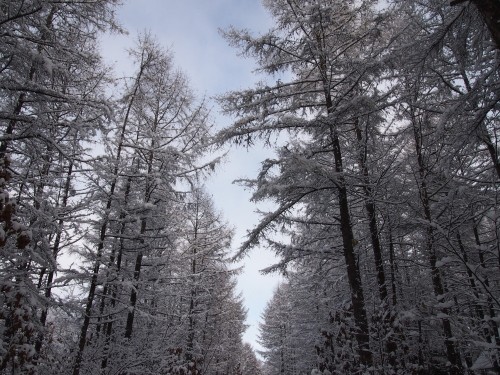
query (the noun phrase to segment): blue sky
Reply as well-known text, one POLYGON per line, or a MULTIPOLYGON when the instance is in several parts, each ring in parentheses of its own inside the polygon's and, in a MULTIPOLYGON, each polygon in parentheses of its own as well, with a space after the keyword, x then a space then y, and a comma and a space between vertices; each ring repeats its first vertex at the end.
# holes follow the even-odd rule
MULTIPOLYGON (((160 44, 174 53, 176 66, 185 73, 198 96, 210 98, 228 91, 251 87, 253 83, 264 78, 254 74, 255 65, 253 61, 237 56, 238 51, 229 46, 219 33, 219 29, 224 29, 232 25, 238 28, 245 28, 257 33, 266 31, 272 25, 271 20, 259 0, 124 0, 117 14, 118 22, 130 33, 126 35, 108 35, 103 37, 101 46, 106 62, 113 65, 118 76, 126 74, 131 68, 128 62, 126 49, 133 46, 138 33, 148 31, 155 36, 160 44)), ((259 147, 249 150, 241 148, 234 148, 230 150, 226 159, 218 169, 217 174, 208 181, 207 186, 214 199, 215 205, 235 231, 234 248, 238 247, 247 231, 256 224, 258 217, 254 211, 258 208, 249 201, 251 193, 232 183, 235 179, 255 176, 259 167, 259 162, 270 155, 270 151, 259 147)), ((258 321, 278 282, 278 277, 260 275, 259 270, 273 263, 274 257, 266 249, 254 249, 242 263, 245 270, 238 280, 238 287, 244 299, 248 312, 247 322, 250 326, 243 338, 257 349, 258 321)), ((230 124, 231 120, 220 115, 215 102, 211 102, 212 118, 217 128, 230 124)))

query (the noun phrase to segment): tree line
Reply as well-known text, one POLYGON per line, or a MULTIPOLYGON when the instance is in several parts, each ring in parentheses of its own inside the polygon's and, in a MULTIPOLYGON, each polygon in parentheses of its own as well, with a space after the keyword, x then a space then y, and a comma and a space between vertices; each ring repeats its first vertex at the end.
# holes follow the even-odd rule
POLYGON ((237 122, 217 134, 219 142, 252 145, 257 139, 275 145, 276 156, 263 161, 258 175, 240 182, 254 190, 254 201, 272 200, 276 207, 265 213, 238 252, 241 257, 252 247, 266 245, 276 253, 280 261, 266 270, 282 272, 287 277, 265 309, 260 333, 266 374, 471 374, 500 373, 499 351, 500 251, 499 182, 500 178, 499 141, 500 79, 498 25, 500 9, 496 1, 402 1, 264 0, 265 5, 276 26, 261 35, 231 27, 223 33, 229 43, 258 64, 257 71, 268 78, 254 87, 225 94, 218 98, 225 112, 236 116, 237 122))
POLYGON ((114 0, 15 0, 0 3, 0 374, 178 374, 259 374, 259 364, 251 347, 242 341, 246 311, 235 289, 237 271, 229 263, 232 231, 215 209, 203 186, 204 177, 213 170, 218 160, 206 161, 213 135, 206 102, 195 97, 185 77, 174 65, 172 53, 161 48, 151 35, 143 34, 128 55, 135 68, 132 77, 116 78, 103 63, 97 46, 100 33, 107 31, 121 32, 114 15, 118 1, 114 0))

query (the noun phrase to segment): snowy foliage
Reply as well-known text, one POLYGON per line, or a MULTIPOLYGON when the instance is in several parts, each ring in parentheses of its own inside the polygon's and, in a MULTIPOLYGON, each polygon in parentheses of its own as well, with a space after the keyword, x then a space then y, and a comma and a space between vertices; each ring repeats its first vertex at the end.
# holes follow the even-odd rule
POLYGON ((253 200, 274 200, 277 209, 264 213, 261 221, 250 233, 239 254, 265 243, 280 257, 279 263, 267 269, 283 271, 289 280, 277 290, 264 315, 261 330, 265 374, 374 374, 462 374, 477 370, 499 371, 498 290, 498 230, 498 183, 500 176, 498 152, 499 69, 497 36, 500 11, 496 2, 396 1, 387 2, 314 0, 310 1, 269 0, 264 2, 275 21, 275 27, 260 37, 232 28, 224 33, 230 44, 257 61, 262 72, 287 78, 274 83, 227 94, 219 98, 224 109, 240 119, 219 133, 220 142, 251 143, 253 138, 286 132, 289 142, 277 148, 275 158, 263 161, 259 175, 241 182, 254 190, 253 200), (287 240, 281 243, 274 238, 278 230, 287 240))
POLYGON ((113 16, 116 0, 78 1, 24 0, 0 4, 0 128, 2 132, 0 147, 0 374, 11 374, 249 374, 257 368, 255 355, 242 342, 246 312, 240 298, 235 293, 235 274, 228 264, 231 232, 216 212, 202 186, 204 175, 212 171, 218 159, 200 163, 212 138, 206 104, 194 97, 183 74, 174 66, 172 53, 162 49, 149 34, 140 36, 136 48, 129 52, 137 71, 133 78, 115 80, 102 65, 96 46, 98 31, 117 29, 113 16), (113 98, 105 98, 104 93, 112 90, 113 98))
POLYGON ((151 35, 141 35, 129 56, 135 67, 134 76, 116 80, 103 65, 96 47, 98 31, 118 29, 113 15, 117 0, 13 0, 0 3, 0 366, 0 374, 240 375, 425 374, 466 374, 499 373, 500 245, 499 184, 500 8, 494 0, 434 0, 410 1, 264 0, 276 24, 260 37, 231 27, 223 33, 229 43, 257 62, 259 71, 271 78, 248 89, 224 94, 219 97, 223 110, 237 120, 213 136, 206 103, 196 98, 174 63, 173 53, 163 50, 151 35), (246 312, 241 297, 235 294, 235 270, 230 267, 231 232, 202 188, 204 176, 212 171, 220 159, 208 160, 205 154, 212 145, 228 143, 251 145, 256 137, 270 142, 285 132, 287 141, 275 149, 275 156, 263 161, 260 174, 239 181, 254 191, 253 201, 273 200, 276 209, 265 213, 235 257, 243 257, 250 248, 267 244, 280 258, 266 269, 287 275, 264 312, 260 335, 263 364, 242 340, 246 312))

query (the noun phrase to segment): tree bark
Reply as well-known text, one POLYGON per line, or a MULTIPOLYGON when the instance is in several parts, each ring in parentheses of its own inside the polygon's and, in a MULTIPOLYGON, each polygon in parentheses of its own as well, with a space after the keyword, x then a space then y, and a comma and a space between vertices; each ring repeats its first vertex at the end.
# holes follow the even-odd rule
MULTIPOLYGON (((119 217, 119 221, 121 224, 119 234, 119 241, 117 254, 112 254, 109 264, 113 265, 115 261, 114 257, 116 256, 115 273, 116 281, 120 274, 124 245, 124 237, 126 226, 126 224, 124 220, 126 216, 126 210, 127 206, 124 206, 119 217)), ((109 356, 109 350, 111 341, 111 337, 113 333, 113 319, 105 323, 103 329, 105 339, 101 362, 101 371, 103 374, 106 368, 107 368, 109 356)), ((109 293, 111 294, 110 309, 112 312, 115 307, 118 293, 118 286, 119 282, 117 280, 114 285, 109 286, 109 293)), ((126 184, 124 196, 124 204, 127 204, 131 187, 131 177, 129 176, 126 184)), ((103 293, 105 297, 107 293, 103 293)))
POLYGON ((363 182, 364 201, 367 214, 371 241, 377 273, 377 281, 379 289, 379 296, 381 301, 386 302, 388 294, 384 269, 383 264, 382 248, 380 242, 376 214, 376 208, 374 200, 372 196, 372 190, 370 184, 371 183, 367 164, 367 153, 366 148, 367 136, 363 137, 362 131, 359 125, 359 119, 355 119, 355 129, 359 150, 359 159, 363 182))
MULTIPOLYGON (((74 163, 70 160, 63 190, 63 195, 61 205, 60 207, 64 209, 67 207, 70 192, 73 169, 74 163)), ((47 275, 47 278, 44 295, 47 300, 51 297, 52 285, 56 269, 50 269, 47 275)), ((62 235, 61 229, 59 229, 55 237, 54 242, 52 248, 52 252, 53 260, 56 261, 59 252, 62 235)), ((42 311, 40 319, 41 327, 45 327, 46 322, 48 314, 48 305, 42 311)), ((41 349, 43 341, 44 336, 42 332, 37 339, 35 346, 35 350, 38 355, 41 349)), ((58 221, 58 227, 62 228, 64 221, 61 217, 58 221)), ((76 134, 75 137, 76 140, 76 134)))
POLYGON ((335 170, 338 177, 338 201, 340 212, 341 230, 344 256, 347 268, 347 273, 349 284, 351 291, 351 300, 356 327, 356 339, 358 343, 358 350, 361 364, 367 367, 372 366, 373 362, 369 339, 369 328, 360 273, 354 248, 354 238, 350 216, 347 191, 343 174, 342 156, 340 147, 340 143, 336 129, 332 125, 330 129, 335 161, 335 170))
MULTIPOLYGON (((490 324, 493 335, 497 349, 497 357, 495 361, 498 365, 499 350, 498 349, 500 346, 500 338, 499 327, 497 321, 497 316, 491 295, 488 292, 487 297, 487 303, 488 309, 489 319, 487 319, 490 324)), ((482 248, 482 243, 479 234, 478 228, 475 220, 472 220, 473 224, 473 231, 475 242, 477 246, 480 265, 483 270, 487 269, 482 248)), ((486 272, 485 271, 484 284, 485 288, 490 288, 490 282, 486 272)))
POLYGON ((140 68, 135 81, 134 87, 120 131, 117 147, 117 151, 115 163, 112 174, 113 178, 111 182, 108 198, 105 207, 105 216, 102 221, 100 228, 95 261, 90 282, 89 290, 84 312, 84 317, 80 333, 72 374, 79 375, 83 357, 83 353, 87 340, 87 333, 90 323, 91 312, 97 287, 99 271, 102 259, 110 212, 114 198, 115 190, 119 179, 118 174, 122 150, 124 146, 127 125, 131 109, 138 91, 140 82, 147 64, 151 61, 143 56, 140 68))
MULTIPOLYGON (((335 124, 330 124, 329 127, 331 144, 333 148, 335 172, 337 177, 338 201, 340 213, 340 223, 342 238, 344 256, 347 268, 347 272, 348 280, 351 292, 351 300, 356 330, 356 340, 358 344, 358 352, 361 364, 367 368, 373 366, 373 359, 370 347, 369 326, 367 316, 360 272, 354 248, 355 244, 350 214, 347 189, 344 174, 342 154, 338 132, 335 124)), ((326 59, 324 54, 320 54, 318 61, 318 67, 322 80, 326 109, 328 114, 332 114, 334 110, 333 102, 330 90, 327 69, 326 59)), ((316 41, 320 50, 324 48, 321 35, 319 32, 316 36, 316 41)))
MULTIPOLYGON (((496 48, 500 50, 500 2, 497 0, 471 0, 471 3, 473 3, 481 14, 491 34, 493 40, 496 45, 496 48)), ((449 3, 453 6, 466 2, 468 0, 454 0, 449 3)))
MULTIPOLYGON (((415 149, 419 171, 419 187, 420 199, 425 219, 427 222, 425 251, 427 255, 431 272, 431 277, 435 296, 438 302, 442 302, 445 292, 439 268, 437 266, 437 257, 435 247, 435 236, 434 229, 432 225, 432 218, 427 183, 427 177, 428 171, 423 157, 421 125, 416 116, 412 107, 412 122, 415 145, 415 149)), ((439 310, 445 316, 441 319, 445 341, 445 345, 447 354, 447 358, 451 365, 450 371, 450 375, 459 375, 463 374, 463 369, 459 353, 455 347, 450 319, 448 319, 449 313, 449 309, 444 307, 439 310)))
MULTIPOLYGON (((137 252, 134 271, 134 284, 131 291, 129 309, 125 331, 125 338, 130 340, 133 330, 133 325, 137 300, 137 296, 140 282, 140 274, 142 266, 142 261, 144 254, 144 249, 148 247, 147 243, 145 244, 144 236, 146 232, 147 224, 147 218, 143 217, 141 220, 140 237, 140 247, 137 252)), ((152 176, 156 145, 155 138, 159 121, 159 115, 157 111, 152 124, 150 148, 146 161, 147 168, 146 173, 146 182, 144 192, 144 203, 149 203, 150 201, 153 188, 152 176)), ((139 160, 137 160, 138 166, 139 171, 139 160)))

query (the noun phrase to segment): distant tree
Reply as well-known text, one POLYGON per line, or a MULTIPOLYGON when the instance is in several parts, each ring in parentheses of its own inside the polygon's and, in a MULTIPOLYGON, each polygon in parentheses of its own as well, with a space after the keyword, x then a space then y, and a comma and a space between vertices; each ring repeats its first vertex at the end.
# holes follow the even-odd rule
POLYGON ((296 374, 295 367, 298 359, 293 355, 291 329, 290 314, 294 311, 290 311, 289 301, 287 294, 288 286, 284 284, 277 287, 272 299, 268 304, 262 316, 263 321, 260 327, 260 337, 259 342, 265 349, 260 353, 272 371, 269 374, 296 374))
POLYGON ((214 294, 225 295, 233 293, 232 288, 227 284, 228 290, 218 290, 216 287, 221 280, 222 274, 231 275, 231 271, 227 269, 228 253, 231 238, 231 234, 212 207, 210 199, 200 188, 195 186, 186 203, 187 225, 184 238, 187 246, 184 255, 188 261, 187 285, 188 301, 187 319, 188 321, 185 354, 185 359, 188 364, 193 363, 191 373, 196 368, 205 373, 210 367, 210 362, 206 360, 211 356, 214 350, 218 346, 213 337, 215 333, 214 329, 221 328, 222 321, 216 324, 209 318, 214 308, 218 309, 214 303, 217 299, 214 294))
POLYGON ((250 344, 244 342, 243 347, 242 354, 240 362, 240 370, 242 375, 262 375, 262 365, 250 344))

